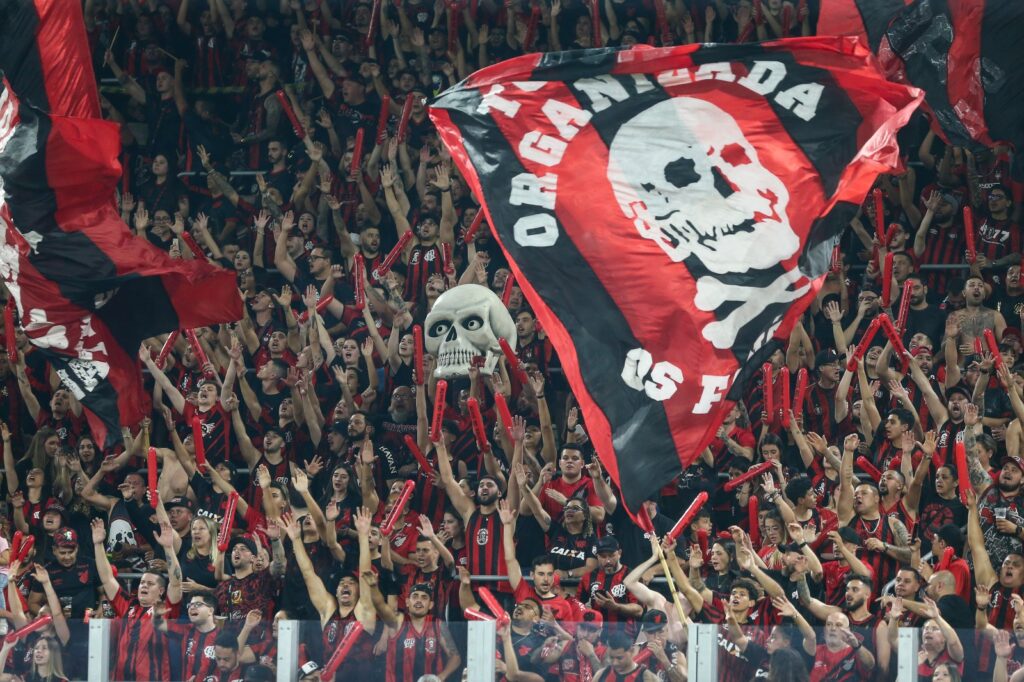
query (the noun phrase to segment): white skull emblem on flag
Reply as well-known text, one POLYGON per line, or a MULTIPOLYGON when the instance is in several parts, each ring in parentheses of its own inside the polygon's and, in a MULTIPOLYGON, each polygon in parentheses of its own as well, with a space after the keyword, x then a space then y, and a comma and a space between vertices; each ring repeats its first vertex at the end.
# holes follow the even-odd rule
MULTIPOLYGON (((609 147, 608 176, 623 213, 632 220, 641 235, 656 242, 674 263, 694 256, 711 273, 726 274, 771 268, 793 256, 801 244, 787 217, 789 194, 784 182, 761 163, 755 150, 732 115, 710 102, 691 97, 673 97, 649 107, 622 125, 609 147)), ((740 329, 763 312, 768 305, 792 301, 807 292, 808 284, 790 291, 790 285, 802 276, 796 270, 756 287, 730 285, 708 275, 697 280, 696 306, 711 313, 728 301, 742 303, 723 320, 706 325, 702 334, 718 348, 731 348, 740 329)))

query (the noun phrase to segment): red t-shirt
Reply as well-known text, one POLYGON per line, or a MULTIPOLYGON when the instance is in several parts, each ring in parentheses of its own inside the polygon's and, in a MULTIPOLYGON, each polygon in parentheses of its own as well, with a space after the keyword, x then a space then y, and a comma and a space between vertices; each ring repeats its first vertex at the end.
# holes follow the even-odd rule
POLYGON ((542 606, 550 609, 555 619, 564 628, 572 632, 571 626, 565 625, 581 622, 584 609, 583 605, 576 599, 559 596, 546 598, 541 597, 524 578, 519 584, 514 593, 514 598, 517 603, 527 598, 537 600, 542 606))
POLYGON ((539 496, 544 509, 556 522, 562 518, 563 504, 546 494, 548 490, 556 491, 568 499, 580 499, 585 500, 588 506, 601 506, 602 504, 596 493, 592 479, 588 475, 583 475, 575 483, 569 483, 560 477, 554 479, 543 485, 539 496))

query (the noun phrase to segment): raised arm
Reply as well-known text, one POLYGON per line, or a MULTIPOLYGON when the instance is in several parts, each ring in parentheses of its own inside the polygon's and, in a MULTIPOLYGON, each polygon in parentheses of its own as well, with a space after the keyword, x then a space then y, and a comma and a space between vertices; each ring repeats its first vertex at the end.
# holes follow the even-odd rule
POLYGON ((104 545, 106 538, 106 529, 102 520, 94 519, 91 523, 91 532, 97 570, 101 584, 108 599, 114 599, 120 589, 119 583, 114 575, 106 554, 106 549, 104 545))
POLYGON ((513 590, 516 590, 523 579, 520 563, 516 558, 515 545, 515 528, 518 511, 511 509, 505 499, 498 502, 498 511, 503 527, 502 537, 504 556, 508 578, 513 590))
POLYGON ((276 522, 287 535, 290 540, 294 557, 301 574, 312 604, 317 608, 322 625, 326 624, 336 610, 336 604, 334 596, 327 591, 321 578, 317 575, 301 537, 301 529, 298 523, 289 512, 279 518, 276 522))

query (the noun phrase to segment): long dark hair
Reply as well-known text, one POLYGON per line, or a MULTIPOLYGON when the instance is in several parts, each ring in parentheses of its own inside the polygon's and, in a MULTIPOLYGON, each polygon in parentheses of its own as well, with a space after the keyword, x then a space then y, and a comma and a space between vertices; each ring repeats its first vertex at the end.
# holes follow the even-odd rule
POLYGON ((772 653, 770 659, 770 668, 768 679, 772 682, 808 682, 809 676, 807 668, 801 656, 791 648, 782 648, 772 653))

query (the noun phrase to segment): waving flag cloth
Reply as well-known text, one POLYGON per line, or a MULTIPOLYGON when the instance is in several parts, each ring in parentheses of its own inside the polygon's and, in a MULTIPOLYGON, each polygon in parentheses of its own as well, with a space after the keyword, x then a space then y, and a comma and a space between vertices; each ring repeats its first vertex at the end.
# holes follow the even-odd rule
POLYGON ((882 45, 885 40, 885 32, 890 23, 911 0, 822 0, 816 31, 818 35, 838 35, 858 37, 876 53, 883 49, 882 45))
MULTIPOLYGON (((1005 142, 1016 147, 1015 176, 1024 175, 1024 76, 1020 66, 1024 60, 1024 3, 1016 0, 916 0, 894 18, 887 31, 888 42, 894 56, 902 61, 900 68, 891 70, 904 76, 905 82, 922 89, 942 133, 955 145, 974 147, 1005 142)), ((889 57, 880 53, 883 62, 889 57)))
POLYGON ((120 219, 115 202, 115 186, 121 174, 119 127, 100 118, 97 89, 93 78, 80 3, 64 0, 0 0, 0 204, 0 274, 18 304, 18 319, 32 343, 46 355, 67 388, 83 403, 94 437, 106 447, 120 440, 120 426, 138 423, 146 403, 137 357, 140 342, 147 337, 177 329, 239 319, 242 310, 232 273, 202 261, 171 260, 167 254, 134 235, 120 219))
POLYGON ((598 453, 632 510, 688 466, 711 440, 749 373, 785 336, 813 298, 828 267, 832 248, 876 176, 899 164, 895 135, 921 100, 918 92, 884 80, 868 51, 851 38, 810 38, 752 45, 593 50, 521 57, 481 70, 437 99, 430 114, 454 159, 478 197, 524 291, 559 354, 598 453))

